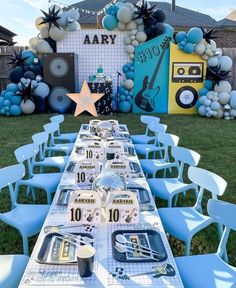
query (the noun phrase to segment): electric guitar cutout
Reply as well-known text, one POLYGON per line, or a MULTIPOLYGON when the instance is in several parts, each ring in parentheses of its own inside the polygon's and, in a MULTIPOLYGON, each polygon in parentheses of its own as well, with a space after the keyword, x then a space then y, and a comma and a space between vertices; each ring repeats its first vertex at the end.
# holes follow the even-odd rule
POLYGON ((160 86, 154 87, 155 82, 164 56, 166 50, 169 46, 171 39, 170 37, 165 37, 164 41, 161 44, 162 51, 160 57, 159 57, 157 65, 151 78, 151 80, 149 83, 149 76, 145 76, 143 81, 143 85, 142 89, 138 92, 135 98, 135 103, 139 108, 148 112, 152 112, 155 108, 155 99, 158 94, 160 90, 160 86))

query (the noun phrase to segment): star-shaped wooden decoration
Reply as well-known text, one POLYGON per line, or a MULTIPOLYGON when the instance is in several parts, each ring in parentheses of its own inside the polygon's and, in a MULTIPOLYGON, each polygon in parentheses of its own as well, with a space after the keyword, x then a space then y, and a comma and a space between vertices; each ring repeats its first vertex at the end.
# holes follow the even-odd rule
POLYGON ((91 93, 87 81, 84 81, 83 84, 82 88, 80 93, 70 93, 66 95, 73 100, 77 105, 76 106, 75 114, 74 115, 75 117, 85 111, 89 112, 91 114, 96 117, 98 116, 97 113, 95 105, 95 102, 102 98, 104 95, 104 93, 91 93))

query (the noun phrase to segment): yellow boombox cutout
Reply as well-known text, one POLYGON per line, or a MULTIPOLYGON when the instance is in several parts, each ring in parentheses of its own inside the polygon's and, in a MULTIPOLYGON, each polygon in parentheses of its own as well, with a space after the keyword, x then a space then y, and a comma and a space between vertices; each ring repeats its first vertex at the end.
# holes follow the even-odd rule
POLYGON ((202 60, 198 55, 191 54, 187 54, 183 52, 179 49, 177 45, 171 43, 170 50, 170 57, 169 88, 168 111, 169 114, 196 114, 197 112, 195 105, 198 99, 198 91, 203 87, 203 83, 206 75, 206 67, 207 69, 206 61, 202 60))

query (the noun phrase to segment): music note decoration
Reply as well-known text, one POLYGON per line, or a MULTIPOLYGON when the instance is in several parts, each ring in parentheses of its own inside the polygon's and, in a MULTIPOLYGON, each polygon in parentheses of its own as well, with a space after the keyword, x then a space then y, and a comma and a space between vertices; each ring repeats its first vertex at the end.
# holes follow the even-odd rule
POLYGON ((90 89, 92 93, 103 93, 104 95, 100 100, 95 103, 95 105, 97 112, 98 115, 111 115, 112 113, 112 83, 98 83, 94 82, 96 83, 88 83, 90 89))

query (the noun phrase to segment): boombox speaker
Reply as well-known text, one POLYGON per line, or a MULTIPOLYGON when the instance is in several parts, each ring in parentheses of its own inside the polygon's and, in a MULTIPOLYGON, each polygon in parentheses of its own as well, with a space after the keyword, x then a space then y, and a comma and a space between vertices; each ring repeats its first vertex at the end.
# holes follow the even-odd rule
POLYGON ((76 64, 76 54, 72 53, 47 53, 43 55, 44 59, 44 81, 49 84, 50 88, 51 88, 51 92, 48 98, 48 103, 51 109, 56 112, 63 113, 70 112, 74 105, 73 101, 65 94, 70 93, 75 93, 75 78, 76 72, 75 74, 76 64))
POLYGON ((191 54, 186 54, 180 50, 179 50, 177 45, 171 44, 170 51, 170 67, 169 71, 170 75, 169 80, 169 89, 168 110, 169 114, 193 114, 197 113, 196 105, 198 98, 198 91, 204 86, 203 82, 205 77, 206 71, 206 62, 197 55, 191 54))

